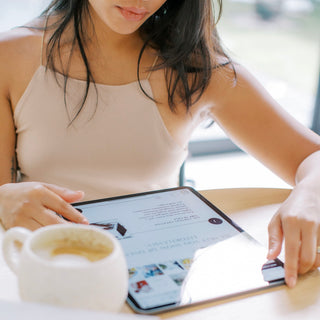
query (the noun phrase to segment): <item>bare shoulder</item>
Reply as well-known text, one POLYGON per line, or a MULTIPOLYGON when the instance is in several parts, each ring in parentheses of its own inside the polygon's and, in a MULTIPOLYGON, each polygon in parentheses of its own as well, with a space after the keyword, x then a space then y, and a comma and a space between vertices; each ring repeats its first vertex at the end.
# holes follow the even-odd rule
POLYGON ((27 64, 29 65, 33 63, 33 61, 39 61, 40 57, 40 51, 42 35, 42 31, 40 30, 28 27, 19 27, 10 30, 6 32, 0 33, 0 60, 1 68, 14 68, 15 65, 21 66, 21 64, 27 64))
POLYGON ((5 32, 0 33, 0 95, 9 97, 10 102, 12 96, 18 96, 20 93, 30 80, 35 71, 39 66, 40 62, 42 37, 42 30, 36 27, 40 25, 38 21, 34 21, 27 26, 15 28, 5 32))

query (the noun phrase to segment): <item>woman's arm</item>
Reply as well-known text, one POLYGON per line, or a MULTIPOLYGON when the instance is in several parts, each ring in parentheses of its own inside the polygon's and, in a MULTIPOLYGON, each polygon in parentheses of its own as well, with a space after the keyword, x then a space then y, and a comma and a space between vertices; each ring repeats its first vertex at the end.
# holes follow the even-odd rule
POLYGON ((58 223, 65 223, 65 220, 59 217, 54 213, 58 213, 74 222, 87 223, 83 216, 75 209, 70 204, 70 202, 79 201, 83 196, 82 192, 77 192, 56 186, 42 183, 16 183, 16 171, 15 148, 16 137, 12 106, 11 103, 11 94, 12 82, 14 78, 19 79, 19 67, 15 72, 15 77, 13 77, 13 69, 14 67, 10 50, 14 52, 14 46, 19 51, 19 46, 7 35, 0 35, 0 143, 0 220, 6 229, 15 226, 23 226, 31 229, 35 229, 43 225, 58 223))
POLYGON ((5 183, 12 182, 16 182, 15 159, 15 131, 12 113, 9 100, 9 91, 4 79, 6 76, 2 70, 0 77, 0 185, 5 183))
POLYGON ((304 273, 320 265, 320 254, 316 253, 316 249, 320 244, 320 137, 310 130, 302 125, 279 106, 253 77, 242 66, 236 66, 237 82, 232 84, 232 75, 229 71, 223 75, 218 75, 220 78, 217 86, 212 88, 210 93, 213 101, 212 114, 215 119, 238 145, 251 154, 294 187, 289 197, 282 205, 269 224, 269 248, 268 259, 274 259, 280 254, 283 239, 285 243, 285 266, 286 282, 290 288, 296 285, 297 273, 304 273))
POLYGON ((295 286, 297 279, 297 273, 304 273, 315 268, 320 267, 320 254, 316 252, 319 245, 320 247, 320 150, 308 156, 298 167, 296 178, 296 185, 289 196, 272 219, 269 225, 269 247, 268 258, 273 259, 279 255, 282 247, 283 238, 285 238, 285 264, 286 282, 291 287, 295 286))
POLYGON ((277 103, 250 73, 243 67, 235 65, 237 76, 237 80, 235 84, 233 82, 233 73, 231 69, 217 75, 213 80, 209 87, 212 101, 214 105, 211 110, 213 118, 240 147, 263 163, 266 166, 291 185, 295 185, 296 171, 300 164, 307 156, 320 149, 320 137, 309 129, 305 127, 284 110, 277 103))

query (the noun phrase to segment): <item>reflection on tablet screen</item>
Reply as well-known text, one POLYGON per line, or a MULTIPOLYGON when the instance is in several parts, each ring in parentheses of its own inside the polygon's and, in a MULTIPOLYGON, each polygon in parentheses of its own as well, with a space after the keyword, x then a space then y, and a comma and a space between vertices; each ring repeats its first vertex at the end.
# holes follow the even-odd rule
POLYGON ((95 225, 111 232, 120 240, 126 256, 129 272, 129 296, 128 301, 133 308, 139 312, 154 313, 163 310, 216 299, 220 299, 241 293, 258 290, 271 286, 284 283, 284 271, 282 262, 278 260, 266 261, 267 250, 216 208, 191 188, 183 187, 147 193, 77 204, 92 225, 95 225))

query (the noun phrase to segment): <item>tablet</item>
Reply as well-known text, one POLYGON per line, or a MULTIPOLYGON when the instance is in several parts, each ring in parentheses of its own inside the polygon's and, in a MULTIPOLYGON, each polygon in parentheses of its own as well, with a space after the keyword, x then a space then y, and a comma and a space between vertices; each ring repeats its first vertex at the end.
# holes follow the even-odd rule
POLYGON ((283 263, 278 259, 270 261, 266 260, 267 250, 216 207, 192 188, 188 187, 174 188, 73 204, 92 224, 110 232, 120 241, 126 256, 129 276, 129 284, 128 303, 136 312, 149 314, 243 294, 264 289, 284 283, 284 270, 283 263))

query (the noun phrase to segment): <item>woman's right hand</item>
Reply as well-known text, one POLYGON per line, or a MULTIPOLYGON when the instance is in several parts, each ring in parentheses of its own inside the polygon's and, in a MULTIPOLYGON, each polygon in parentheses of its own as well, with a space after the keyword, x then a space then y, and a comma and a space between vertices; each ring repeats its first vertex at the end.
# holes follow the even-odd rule
POLYGON ((50 184, 35 182, 23 182, 19 183, 10 183, 0 186, 0 220, 6 229, 16 226, 21 226, 33 230, 46 225, 64 223, 69 223, 57 215, 58 214, 69 220, 70 222, 88 224, 88 220, 69 203, 82 200, 83 192, 79 191, 75 191, 50 184))

